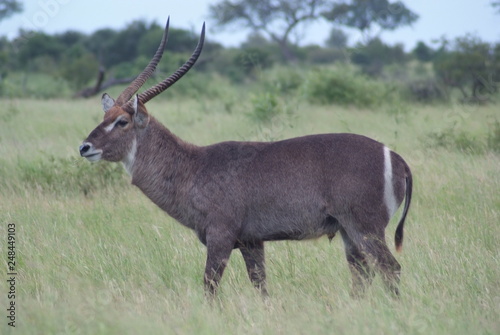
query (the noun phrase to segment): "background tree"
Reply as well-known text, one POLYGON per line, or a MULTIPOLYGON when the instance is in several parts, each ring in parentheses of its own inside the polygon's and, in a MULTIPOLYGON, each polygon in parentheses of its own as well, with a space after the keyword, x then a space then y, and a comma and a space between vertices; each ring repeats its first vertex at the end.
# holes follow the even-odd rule
POLYGON ((95 78, 96 73, 98 73, 99 64, 94 55, 86 50, 80 45, 76 45, 67 50, 67 51, 64 55, 59 65, 59 75, 67 81, 71 86, 74 91, 81 88, 95 78))
MULTIPOLYGON (((168 51, 172 52, 191 53, 192 49, 196 45, 199 38, 198 33, 183 29, 179 29, 172 27, 169 28, 168 43, 168 51)), ((158 44, 161 39, 164 32, 164 27, 157 25, 151 25, 147 32, 140 39, 138 47, 138 53, 143 56, 147 57, 151 57, 156 51, 158 44)))
POLYGON ((284 59, 288 61, 292 61, 296 59, 290 39, 291 33, 301 24, 315 20, 319 18, 327 3, 333 1, 319 0, 260 0, 256 1, 238 0, 233 1, 225 0, 209 6, 209 15, 215 22, 218 27, 225 27, 234 24, 239 24, 254 31, 262 32, 271 40, 279 45, 284 59))
POLYGON ((266 48, 274 46, 275 44, 269 41, 264 35, 259 32, 251 32, 247 37, 245 41, 241 43, 240 47, 243 48, 266 48))
POLYGON ((324 17, 328 20, 333 22, 360 30, 364 37, 364 41, 368 42, 379 35, 382 30, 394 30, 403 26, 410 25, 417 20, 419 16, 408 8, 400 1, 391 2, 388 0, 352 0, 347 3, 335 4, 327 11, 323 13, 324 17), (375 34, 372 32, 375 27, 379 27, 379 33, 375 34))
MULTIPOLYGON (((2 91, 3 81, 6 76, 9 69, 12 64, 10 64, 11 55, 9 43, 6 38, 2 37, 0 40, 0 92, 2 91)), ((13 0, 0 0, 0 21, 22 11, 22 5, 19 1, 13 0)))
POLYGON ((144 35, 150 30, 151 26, 144 21, 140 20, 136 20, 127 25, 125 29, 118 31, 116 35, 109 41, 110 45, 106 55, 103 55, 104 65, 107 66, 116 65, 120 63, 133 61, 138 55, 138 50, 139 42, 144 35))
POLYGON ((49 60, 53 63, 60 61, 65 46, 60 41, 60 40, 53 35, 49 35, 43 32, 21 31, 19 39, 23 40, 23 43, 19 43, 20 46, 16 56, 18 64, 21 69, 26 70, 30 67, 30 70, 46 72, 53 67, 49 66, 49 60), (30 38, 24 38, 24 35, 28 35, 30 38))
POLYGON ((341 29, 337 28, 332 28, 330 32, 329 37, 326 39, 325 44, 328 47, 334 49, 342 49, 346 47, 347 45, 348 37, 346 33, 341 29))
POLYGON ((4 37, 0 37, 0 96, 3 92, 3 82, 5 78, 7 75, 9 67, 12 64, 9 64, 11 59, 12 59, 10 49, 10 45, 8 39, 4 37))
POLYGON ((447 86, 451 88, 457 88, 462 92, 463 100, 468 101, 482 102, 487 99, 489 95, 497 90, 497 84, 500 74, 500 45, 494 46, 481 40, 478 37, 471 35, 455 38, 450 48, 443 47, 436 57, 433 63, 434 69, 438 78, 447 86))
POLYGON ((397 44, 393 46, 388 45, 378 38, 374 38, 365 45, 361 44, 357 45, 352 54, 351 58, 352 62, 360 66, 363 72, 373 77, 381 76, 384 66, 391 64, 400 64, 405 62, 406 58, 403 46, 402 44, 397 44))
POLYGON ((497 14, 500 14, 500 0, 496 0, 491 2, 491 6, 494 8, 496 8, 497 14))
POLYGON ((426 62, 431 61, 434 55, 434 51, 425 43, 421 41, 419 41, 415 47, 412 51, 412 52, 419 61, 426 62))
POLYGON ((0 0, 0 21, 4 19, 9 17, 14 14, 22 11, 22 5, 19 1, 15 0, 0 0))

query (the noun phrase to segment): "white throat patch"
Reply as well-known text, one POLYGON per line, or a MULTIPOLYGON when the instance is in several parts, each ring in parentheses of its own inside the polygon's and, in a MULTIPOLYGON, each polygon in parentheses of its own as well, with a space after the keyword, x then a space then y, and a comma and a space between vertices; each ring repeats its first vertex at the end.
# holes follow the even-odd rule
POLYGON ((137 140, 134 138, 131 149, 130 150, 122 162, 128 174, 132 177, 133 167, 135 160, 136 153, 137 149, 137 140))
POLYGON ((397 201, 394 193, 392 168, 391 153, 390 149, 384 146, 384 201, 388 210, 389 218, 393 216, 397 209, 397 201))

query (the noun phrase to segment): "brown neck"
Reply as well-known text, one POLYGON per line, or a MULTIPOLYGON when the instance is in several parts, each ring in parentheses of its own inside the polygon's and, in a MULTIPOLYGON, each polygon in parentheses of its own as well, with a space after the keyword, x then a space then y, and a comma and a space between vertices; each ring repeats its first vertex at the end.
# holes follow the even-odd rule
POLYGON ((137 148, 133 165, 131 170, 132 178, 132 184, 136 186, 156 204, 181 223, 187 222, 183 216, 189 204, 187 195, 192 179, 195 174, 196 160, 198 153, 197 147, 183 141, 172 133, 155 119, 152 116, 148 126, 137 135, 137 148))

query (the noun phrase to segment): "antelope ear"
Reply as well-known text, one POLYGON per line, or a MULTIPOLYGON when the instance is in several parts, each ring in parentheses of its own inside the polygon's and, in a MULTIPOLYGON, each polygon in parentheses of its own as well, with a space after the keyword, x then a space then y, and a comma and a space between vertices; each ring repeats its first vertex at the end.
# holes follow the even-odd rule
POLYGON ((115 102, 116 101, 112 98, 106 93, 104 93, 101 100, 102 105, 105 113, 114 106, 115 102))
POLYGON ((145 109, 144 105, 142 103, 139 105, 138 95, 136 94, 133 99, 132 103, 133 115, 134 121, 139 128, 143 128, 147 126, 149 122, 149 116, 145 109))

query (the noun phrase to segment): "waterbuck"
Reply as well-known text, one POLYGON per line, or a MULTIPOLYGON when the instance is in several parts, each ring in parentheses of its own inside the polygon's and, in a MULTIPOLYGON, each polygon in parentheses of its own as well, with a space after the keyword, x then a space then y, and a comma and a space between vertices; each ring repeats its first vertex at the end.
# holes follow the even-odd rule
POLYGON ((79 148, 81 155, 91 161, 103 160, 122 163, 136 186, 158 206, 182 224, 194 230, 207 249, 207 256, 204 280, 206 291, 214 295, 233 248, 241 250, 251 282, 267 295, 264 254, 264 242, 280 240, 303 240, 327 235, 331 239, 339 231, 345 245, 345 252, 352 275, 353 293, 359 295, 371 281, 375 270, 380 273, 388 288, 398 295, 400 266, 385 243, 385 227, 405 198, 404 208, 395 235, 396 250, 401 250, 403 238, 403 226, 410 204, 412 189, 412 177, 409 167, 399 155, 375 140, 357 134, 319 134, 272 142, 242 142, 230 141, 204 146, 189 144, 172 133, 147 112, 145 104, 173 84, 189 71, 201 53, 205 34, 204 24, 198 44, 190 59, 168 78, 138 95, 136 93, 154 71, 162 56, 168 35, 168 21, 162 40, 153 58, 141 74, 114 100, 105 93, 102 98, 105 119, 92 131, 79 148))

